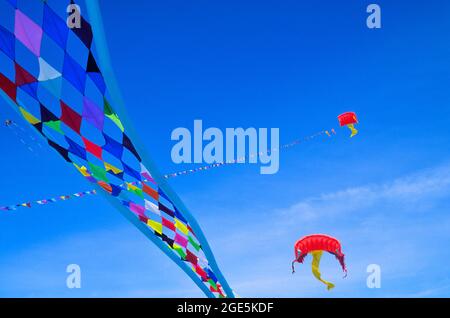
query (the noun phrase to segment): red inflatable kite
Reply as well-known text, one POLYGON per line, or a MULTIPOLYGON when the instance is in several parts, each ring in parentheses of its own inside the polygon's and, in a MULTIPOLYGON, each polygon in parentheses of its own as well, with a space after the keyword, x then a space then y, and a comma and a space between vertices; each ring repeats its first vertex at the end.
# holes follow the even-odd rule
POLYGON ((315 277, 320 281, 327 285, 328 291, 335 287, 333 284, 322 279, 319 267, 321 258, 324 251, 329 253, 335 256, 339 262, 346 276, 347 275, 347 271, 340 242, 336 239, 330 236, 321 234, 313 234, 305 237, 297 241, 295 245, 295 259, 292 263, 292 270, 294 274, 295 272, 294 264, 297 262, 302 263, 308 254, 313 255, 312 270, 315 277))
POLYGON ((338 119, 341 127, 343 126, 347 126, 351 131, 352 132, 351 137, 354 137, 358 132, 358 130, 353 126, 358 123, 358 119, 357 118, 356 113, 352 112, 347 112, 338 116, 338 119))

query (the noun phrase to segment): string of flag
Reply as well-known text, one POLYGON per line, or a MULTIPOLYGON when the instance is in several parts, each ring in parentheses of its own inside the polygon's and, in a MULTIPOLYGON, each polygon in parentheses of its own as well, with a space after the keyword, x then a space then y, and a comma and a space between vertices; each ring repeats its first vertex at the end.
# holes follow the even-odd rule
MULTIPOLYGON (((31 208, 35 206, 52 204, 57 202, 71 200, 69 199, 82 198, 88 196, 93 196, 98 194, 96 190, 83 191, 71 194, 62 195, 55 197, 26 202, 7 206, 0 206, 0 211, 14 211, 23 208, 31 208)), ((213 169, 228 165, 231 165, 241 163, 245 163, 247 159, 247 156, 243 156, 236 159, 202 166, 196 168, 188 169, 164 175, 165 180, 177 177, 191 174, 213 169)), ((336 134, 336 130, 334 128, 329 130, 324 130, 300 139, 295 140, 289 143, 282 145, 277 148, 272 148, 267 151, 268 155, 272 152, 288 149, 321 136, 327 135, 325 136, 331 137, 336 134)), ((122 188, 127 188, 135 186, 140 186, 141 182, 134 182, 130 183, 126 183, 121 185, 122 188)), ((259 155, 264 154, 264 152, 257 153, 249 154, 248 158, 252 158, 259 155)), ((148 182, 148 180, 144 180, 144 182, 148 182)))

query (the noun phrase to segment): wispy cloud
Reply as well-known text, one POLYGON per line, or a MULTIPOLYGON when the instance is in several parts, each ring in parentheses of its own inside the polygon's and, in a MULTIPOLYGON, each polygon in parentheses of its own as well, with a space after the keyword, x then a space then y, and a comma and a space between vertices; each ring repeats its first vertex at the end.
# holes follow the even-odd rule
MULTIPOLYGON (((351 276, 345 281, 339 282, 339 296, 378 296, 383 295, 412 296, 421 292, 421 285, 414 284, 415 280, 429 281, 425 288, 441 286, 442 278, 449 276, 448 266, 436 264, 436 260, 449 263, 450 253, 441 247, 450 240, 450 217, 441 207, 450 205, 447 198, 450 193, 450 166, 446 165, 416 173, 381 184, 372 184, 360 187, 350 188, 305 199, 290 206, 273 211, 250 226, 240 227, 227 237, 227 242, 235 242, 235 244, 222 244, 227 252, 239 258, 240 266, 243 271, 239 275, 234 271, 234 282, 243 294, 266 296, 276 294, 282 296, 331 296, 318 285, 318 289, 308 269, 293 277, 289 271, 289 263, 293 256, 292 248, 294 241, 303 235, 320 232, 330 233, 340 238, 344 245, 351 276), (367 289, 365 281, 367 276, 366 267, 372 263, 381 264, 384 282, 383 293, 367 289), (435 276, 427 278, 429 266, 434 266, 435 276), (404 291, 406 282, 410 283, 408 292, 404 291), (270 256, 277 255, 276 259, 270 256)), ((339 277, 338 266, 331 261, 324 260, 323 267, 327 277, 339 277)))
POLYGON ((310 198, 297 203, 287 208, 279 210, 279 213, 285 217, 290 217, 295 216, 305 220, 313 220, 325 216, 340 216, 362 210, 380 203, 395 205, 402 204, 402 210, 412 207, 416 212, 425 203, 431 203, 428 199, 436 199, 450 194, 450 166, 442 166, 437 168, 431 169, 407 176, 379 185, 375 184, 341 190, 336 192, 323 194, 317 197, 310 198))
MULTIPOLYGON (((450 270, 447 265, 450 260, 450 250, 441 248, 450 240, 450 216, 444 211, 450 204, 447 198, 450 193, 450 166, 442 166, 383 183, 351 188, 304 199, 290 206, 262 212, 259 217, 232 227, 227 227, 209 238, 220 264, 232 287, 242 296, 324 297, 371 296, 391 296, 406 297, 419 295, 423 297, 441 295, 449 289, 445 278, 450 276, 450 270), (309 265, 300 265, 295 276, 290 273, 290 263, 293 257, 293 243, 301 236, 318 232, 325 232, 338 237, 343 243, 349 269, 349 277, 344 280, 336 261, 330 257, 324 257, 322 265, 323 275, 338 285, 333 293, 326 292, 323 286, 315 281, 311 274, 309 265), (366 266, 372 263, 380 264, 382 268, 382 287, 380 291, 366 289, 366 266)), ((186 276, 178 268, 131 225, 124 223, 124 227, 84 233, 39 245, 1 260, 0 273, 2 280, 0 296, 68 297, 78 296, 93 297, 177 297, 202 295, 186 276), (67 290, 65 267, 71 263, 78 263, 82 269, 82 290, 67 290), (23 263, 24 259, 34 261, 23 263)), ((242 218, 246 217, 246 212, 242 210, 242 218)), ((219 215, 215 222, 221 222, 219 215)))

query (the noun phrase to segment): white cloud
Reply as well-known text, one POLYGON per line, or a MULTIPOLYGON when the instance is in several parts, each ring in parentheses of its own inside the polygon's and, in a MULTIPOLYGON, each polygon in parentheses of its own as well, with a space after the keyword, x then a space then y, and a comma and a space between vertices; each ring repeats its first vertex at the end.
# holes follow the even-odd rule
MULTIPOLYGON (((450 261, 450 252, 443 248, 450 239, 450 216, 439 210, 439 205, 445 203, 450 191, 450 166, 442 166, 381 184, 376 184, 352 188, 305 199, 287 208, 281 208, 243 227, 237 228, 226 240, 228 244, 214 244, 226 248, 224 252, 239 259, 241 273, 233 272, 231 284, 243 295, 268 296, 354 296, 389 295, 402 297, 421 292, 423 287, 414 284, 416 280, 425 280, 427 288, 441 285, 439 277, 428 277, 430 269, 444 277, 450 275, 450 271, 444 263, 450 261), (309 264, 297 276, 290 275, 290 262, 293 257, 292 247, 296 239, 311 233, 328 233, 339 238, 343 243, 350 274, 347 280, 341 281, 337 279, 336 295, 327 293, 321 284, 316 282, 310 273, 309 264), (383 270, 384 286, 380 292, 367 289, 365 284, 366 276, 366 266, 372 263, 380 264, 383 270)), ((324 259, 322 274, 332 280, 340 277, 339 268, 334 259, 324 259)), ((226 268, 233 265, 225 262, 226 268)))
POLYGON ((306 199, 277 212, 287 219, 291 217, 299 218, 304 221, 310 221, 325 216, 329 217, 340 216, 364 209, 380 203, 395 205, 412 206, 416 209, 428 199, 433 199, 450 194, 450 165, 428 170, 379 185, 369 185, 361 187, 349 188, 344 190, 331 193, 326 193, 317 197, 306 199))
MULTIPOLYGON (((450 259, 450 250, 443 248, 450 239, 450 217, 444 212, 440 212, 436 207, 443 203, 450 192, 450 166, 443 166, 384 183, 351 188, 302 200, 288 207, 272 211, 264 211, 256 218, 245 211, 241 213, 243 219, 252 216, 251 222, 240 222, 233 227, 225 227, 213 235, 209 235, 209 239, 221 267, 231 286, 243 297, 257 296, 266 297, 275 296, 296 297, 396 296, 400 297, 438 295, 446 290, 442 278, 450 275, 450 269, 445 265, 450 259), (309 264, 297 266, 297 274, 291 275, 290 266, 293 256, 293 243, 301 236, 317 232, 324 232, 338 237, 343 243, 349 269, 349 277, 343 281, 339 266, 333 257, 324 257, 322 267, 323 277, 337 284, 336 290, 330 293, 311 276, 309 264), (383 287, 381 291, 368 290, 365 285, 366 265, 376 263, 382 266, 383 287)), ((0 272, 2 279, 0 295, 12 296, 105 297, 202 297, 201 293, 184 273, 144 237, 129 224, 124 223, 123 228, 97 231, 64 238, 59 241, 33 247, 1 261, 0 272), (71 263, 80 263, 83 273, 82 291, 69 291, 65 286, 65 266, 71 263), (23 263, 24 259, 34 261, 23 263)), ((220 222, 219 216, 212 221, 220 222)))

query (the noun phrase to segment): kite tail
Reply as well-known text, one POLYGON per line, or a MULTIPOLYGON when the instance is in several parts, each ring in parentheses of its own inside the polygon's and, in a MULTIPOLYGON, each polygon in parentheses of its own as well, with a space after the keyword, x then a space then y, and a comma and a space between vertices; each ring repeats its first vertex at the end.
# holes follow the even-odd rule
POLYGON ((294 260, 292 263, 292 274, 296 273, 295 272, 295 266, 294 266, 297 261, 298 260, 294 260))
POLYGON ((347 268, 345 262, 345 255, 343 254, 339 255, 335 255, 341 266, 344 273, 344 278, 348 277, 347 276, 347 268))
POLYGON ((294 266, 296 262, 301 263, 303 263, 305 258, 307 254, 301 253, 292 263, 292 274, 296 273, 295 272, 295 270, 294 266))
POLYGON ((351 136, 350 136, 351 138, 358 134, 358 130, 354 127, 354 124, 348 124, 347 126, 351 131, 351 136))
POLYGON ((318 280, 325 284, 327 287, 328 292, 336 286, 333 283, 326 281, 321 278, 321 274, 319 269, 320 265, 321 258, 323 253, 322 251, 315 251, 311 252, 312 256, 313 256, 312 267, 312 272, 313 274, 316 278, 318 280))

